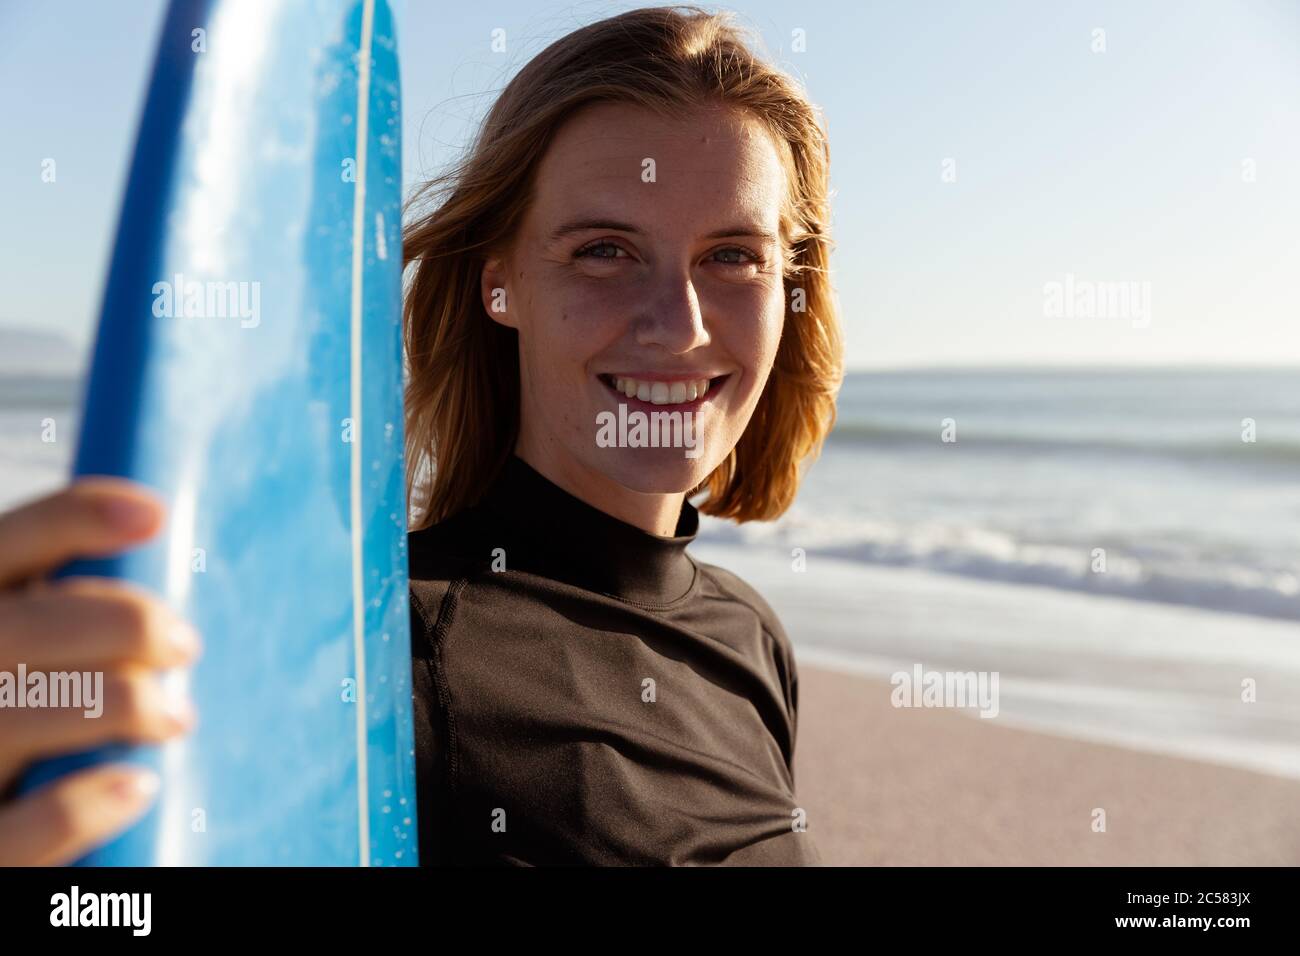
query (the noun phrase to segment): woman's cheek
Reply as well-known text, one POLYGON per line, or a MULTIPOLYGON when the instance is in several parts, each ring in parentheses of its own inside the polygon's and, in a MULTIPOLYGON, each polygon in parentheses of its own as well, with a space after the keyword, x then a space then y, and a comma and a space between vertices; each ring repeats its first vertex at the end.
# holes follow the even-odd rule
POLYGON ((626 287, 619 290, 611 286, 603 286, 582 296, 575 308, 575 333, 584 337, 590 348, 599 349, 617 339, 630 322, 630 317, 635 314, 642 297, 636 290, 626 287))
POLYGON ((779 346, 785 319, 784 300, 779 295, 774 298, 770 295, 756 297, 729 325, 728 350, 751 374, 756 379, 765 379, 767 371, 774 363, 779 346))
POLYGON ((765 313, 765 319, 760 340, 760 361, 770 366, 775 360, 786 320, 784 295, 781 293, 769 302, 765 313))

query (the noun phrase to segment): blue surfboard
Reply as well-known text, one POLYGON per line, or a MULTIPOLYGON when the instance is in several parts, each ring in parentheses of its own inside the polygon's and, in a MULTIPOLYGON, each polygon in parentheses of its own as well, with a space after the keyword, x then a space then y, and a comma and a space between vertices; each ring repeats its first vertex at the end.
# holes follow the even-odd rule
POLYGON ((25 776, 25 789, 90 762, 125 758, 157 768, 164 783, 156 804, 138 824, 81 862, 104 865, 415 865, 417 861, 402 416, 400 173, 400 103, 394 22, 385 0, 322 0, 292 4, 245 0, 174 0, 167 13, 127 186, 87 388, 75 473, 128 476, 155 488, 169 504, 167 525, 149 545, 108 560, 75 562, 60 573, 109 575, 149 587, 195 624, 204 636, 205 653, 193 669, 166 675, 166 681, 187 681, 200 721, 186 738, 155 748, 114 748, 43 762, 25 776))

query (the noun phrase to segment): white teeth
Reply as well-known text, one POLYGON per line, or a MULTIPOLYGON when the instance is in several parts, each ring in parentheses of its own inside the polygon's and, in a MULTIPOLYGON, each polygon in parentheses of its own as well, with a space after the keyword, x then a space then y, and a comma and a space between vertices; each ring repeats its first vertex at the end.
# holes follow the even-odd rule
POLYGON ((613 377, 614 389, 630 398, 635 397, 639 400, 659 405, 691 403, 706 393, 709 387, 709 379, 673 383, 645 381, 619 377, 613 377))

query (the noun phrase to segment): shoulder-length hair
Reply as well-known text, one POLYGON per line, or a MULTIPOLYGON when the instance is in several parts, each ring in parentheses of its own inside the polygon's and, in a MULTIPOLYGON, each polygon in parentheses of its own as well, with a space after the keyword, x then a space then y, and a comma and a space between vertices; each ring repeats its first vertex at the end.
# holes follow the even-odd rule
POLYGON ((560 126, 581 107, 598 102, 627 102, 672 117, 696 106, 727 105, 760 119, 784 154, 790 188, 782 218, 786 315, 774 366, 747 429, 724 461, 689 496, 708 491, 700 511, 740 522, 772 519, 783 513, 794 499, 805 462, 816 456, 835 419, 835 400, 842 378, 842 341, 829 275, 829 147, 819 115, 791 78, 757 58, 728 13, 714 14, 691 5, 637 9, 582 27, 551 44, 522 68, 499 95, 464 158, 415 194, 411 205, 436 197, 432 210, 413 219, 404 232, 404 267, 412 264, 404 307, 404 341, 409 374, 406 395, 407 496, 417 508, 413 530, 436 523, 476 503, 513 451, 518 432, 520 394, 517 332, 490 319, 480 299, 480 275, 488 251, 507 246, 526 212, 535 170, 560 126))

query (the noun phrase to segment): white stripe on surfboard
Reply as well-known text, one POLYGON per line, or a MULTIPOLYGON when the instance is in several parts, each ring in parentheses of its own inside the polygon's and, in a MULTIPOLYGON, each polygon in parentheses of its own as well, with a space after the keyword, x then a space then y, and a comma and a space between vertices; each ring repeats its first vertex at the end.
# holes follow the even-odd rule
POLYGON ((356 167, 353 216, 351 306, 351 405, 352 435, 350 484, 354 655, 356 663, 356 712, 357 790, 359 837, 359 866, 369 866, 369 836, 365 636, 365 586, 362 541, 361 475, 362 435, 362 332, 366 157, 368 134, 368 115, 374 0, 365 0, 358 63, 358 98, 356 122, 356 167))

